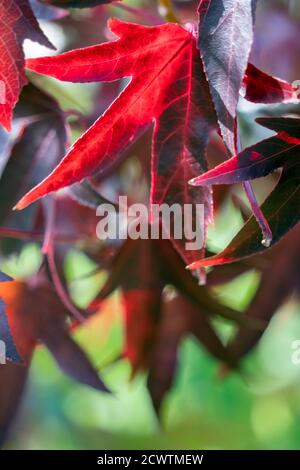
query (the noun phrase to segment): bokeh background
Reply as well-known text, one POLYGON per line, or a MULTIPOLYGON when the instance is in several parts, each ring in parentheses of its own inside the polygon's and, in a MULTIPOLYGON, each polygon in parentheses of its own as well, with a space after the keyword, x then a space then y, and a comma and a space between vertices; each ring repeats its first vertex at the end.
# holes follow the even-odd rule
MULTIPOLYGON (((101 372, 113 394, 108 396, 76 384, 63 375, 48 352, 42 347, 35 352, 26 394, 22 408, 6 446, 7 449, 287 449, 300 449, 300 366, 292 363, 292 342, 300 338, 300 306, 297 298, 291 298, 276 314, 256 350, 245 359, 241 373, 234 373, 224 377, 219 364, 204 351, 196 340, 188 337, 181 344, 179 365, 174 386, 164 403, 160 424, 153 410, 145 383, 145 376, 141 374, 131 381, 129 364, 120 357, 123 341, 122 307, 116 292, 105 304, 100 314, 76 331, 75 336, 101 372)), ((300 78, 300 1, 263 0, 259 4, 252 58, 253 63, 267 72, 292 82, 300 78)), ((143 9, 143 16, 139 17, 118 4, 92 10, 71 11, 71 15, 54 22, 41 21, 42 27, 59 51, 95 44, 109 38, 105 26, 106 18, 113 16, 137 22, 151 23, 147 12, 154 12, 152 2, 125 0, 125 6, 143 9)), ((109 86, 64 84, 33 75, 33 80, 57 98, 64 109, 75 109, 91 118, 104 110, 118 90, 109 86)), ((73 300, 78 306, 86 306, 95 295, 105 279, 103 274, 90 275, 96 265, 78 249, 69 251, 65 264, 65 270, 73 300)), ((219 212, 208 234, 209 248, 215 252, 225 247, 243 223, 240 213, 229 199, 219 212)), ((259 275, 254 271, 240 276, 233 281, 216 289, 216 294, 223 303, 243 311, 252 299, 259 282, 259 275)), ((254 123, 254 118, 269 113, 279 114, 290 111, 285 106, 268 108, 252 106, 241 100, 239 113, 244 146, 266 137, 268 132, 254 123)), ((1 269, 20 278, 27 278, 37 269, 41 260, 39 245, 31 243, 25 246, 19 256, 13 255, 2 261, 1 269)), ((186 20, 194 19, 197 2, 182 1, 174 3, 177 13, 186 20)), ((25 49, 28 57, 50 54, 47 50, 26 41, 25 49)), ((269 188, 267 180, 265 184, 255 186, 259 197, 263 199, 269 188)), ((133 154, 131 161, 124 170, 125 178, 137 169, 133 154)), ((230 326, 220 323, 218 327, 225 339, 230 333, 230 326)), ((79 127, 73 126, 73 139, 83 131, 79 127)))

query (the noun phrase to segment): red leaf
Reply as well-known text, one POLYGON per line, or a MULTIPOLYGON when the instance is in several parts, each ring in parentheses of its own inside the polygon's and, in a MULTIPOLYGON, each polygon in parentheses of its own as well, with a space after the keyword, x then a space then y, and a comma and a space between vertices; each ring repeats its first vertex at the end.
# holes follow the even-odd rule
MULTIPOLYGON (((74 145, 61 163, 52 174, 23 198, 18 204, 18 208, 23 208, 35 200, 51 192, 76 182, 98 171, 104 176, 110 168, 120 160, 121 153, 154 121, 151 203, 204 203, 207 220, 211 214, 211 193, 207 190, 196 191, 187 185, 188 178, 206 169, 205 151, 210 131, 216 127, 215 115, 211 103, 207 84, 197 52, 195 39, 192 33, 177 25, 170 24, 154 27, 148 27, 126 23, 114 19, 109 22, 110 29, 121 38, 117 41, 70 52, 61 55, 27 61, 27 67, 38 72, 47 74, 62 80, 87 82, 116 80, 126 76, 132 76, 131 82, 108 109, 95 123, 74 145)), ((177 249, 182 253, 184 249, 177 244, 177 249)))
POLYGON ((277 136, 266 139, 248 148, 204 174, 192 180, 189 184, 196 185, 231 184, 265 176, 275 169, 297 161, 299 156, 300 144, 300 119, 286 118, 262 118, 257 121, 273 130, 279 131, 277 136))
POLYGON ((243 80, 242 93, 245 99, 254 103, 263 103, 267 104, 278 103, 286 103, 299 101, 299 91, 289 83, 276 77, 273 77, 263 72, 253 65, 249 63, 243 80))
MULTIPOLYGON (((284 170, 278 184, 262 205, 261 208, 267 219, 272 231, 273 235, 271 246, 278 242, 283 236, 299 223, 300 217, 300 207, 299 203, 300 197, 300 165, 298 164, 284 170)), ((213 266, 233 262, 257 253, 263 252, 268 249, 261 244, 260 229, 254 217, 251 217, 229 244, 222 252, 214 256, 205 259, 201 259, 190 265, 188 269, 197 269, 206 266, 213 266)))
POLYGON ((0 51, 1 64, 0 77, 0 122, 9 132, 11 128, 11 121, 12 113, 22 87, 27 83, 24 71, 24 58, 22 46, 25 39, 30 39, 52 49, 52 45, 44 35, 40 28, 29 4, 28 0, 2 0, 0 4, 0 16, 1 20, 0 31, 1 40, 0 51))

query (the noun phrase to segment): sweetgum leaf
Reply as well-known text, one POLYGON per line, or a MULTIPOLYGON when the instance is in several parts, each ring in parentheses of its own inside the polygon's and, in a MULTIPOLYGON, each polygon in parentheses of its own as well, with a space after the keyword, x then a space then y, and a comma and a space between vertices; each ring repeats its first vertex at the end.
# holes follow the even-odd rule
MULTIPOLYGON (((187 180, 206 169, 205 150, 210 133, 216 126, 215 115, 209 95, 208 86, 197 51, 195 38, 192 33, 175 24, 168 24, 152 27, 126 23, 114 19, 109 22, 110 28, 120 39, 100 45, 73 51, 54 57, 28 60, 27 67, 40 73, 44 73, 63 80, 85 82, 118 80, 125 76, 132 76, 131 81, 109 108, 79 140, 75 143, 61 163, 52 174, 23 198, 18 204, 18 208, 23 208, 35 200, 50 192, 79 181, 98 171, 104 176, 120 159, 122 152, 155 121, 153 140, 151 203, 202 203, 205 207, 205 217, 208 221, 212 213, 210 191, 205 188, 197 191, 187 185, 187 180)), ((183 241, 175 246, 187 260, 195 256, 199 256, 199 252, 185 251, 183 241)))
MULTIPOLYGON (((283 139, 289 141, 288 136, 295 138, 295 141, 300 140, 300 119, 295 118, 283 117, 262 117, 260 118, 256 118, 256 122, 267 128, 276 132, 280 135, 283 139)), ((292 142, 292 139, 289 140, 292 142)))
POLYGON ((179 347, 181 342, 188 332, 188 315, 185 315, 187 305, 190 307, 189 301, 184 302, 184 299, 176 296, 175 298, 169 300, 165 300, 162 306, 161 320, 150 361, 147 385, 154 408, 157 414, 159 414, 162 402, 173 383, 178 363, 179 347))
MULTIPOLYGON (((300 120, 295 118, 259 118, 258 122, 272 130, 277 131, 277 135, 252 146, 246 149, 236 156, 218 166, 192 182, 192 184, 229 184, 264 176, 279 167, 283 167, 281 177, 276 187, 261 206, 263 212, 272 230, 273 236, 272 245, 279 241, 283 236, 299 222, 300 216, 299 204, 300 188, 300 166, 299 162, 300 144, 300 120)), ((260 230, 254 217, 251 217, 225 250, 219 254, 196 262, 189 266, 190 269, 227 263, 261 252, 265 250, 260 241, 260 230)))
POLYGON ((253 39, 253 28, 257 0, 243 0, 239 1, 233 0, 201 0, 198 8, 199 20, 198 46, 203 62, 211 93, 217 114, 222 136, 230 154, 235 154, 236 144, 236 110, 243 78, 246 70, 253 39))
POLYGON ((53 48, 52 44, 47 39, 40 28, 31 8, 28 0, 2 0, 0 4, 0 16, 1 20, 0 29, 1 40, 0 51, 1 66, 0 75, 0 124, 9 132, 11 128, 11 123, 12 113, 22 88, 27 82, 24 70, 24 56, 22 47, 25 39, 30 39, 39 43, 49 48, 53 48))
MULTIPOLYGON (((299 203, 300 197, 300 162, 284 169, 278 184, 262 205, 261 208, 272 229, 273 237, 271 247, 275 244, 294 227, 297 225, 300 219, 300 207, 299 203)), ((226 248, 221 253, 205 259, 201 259, 188 267, 192 270, 200 267, 217 265, 232 262, 251 255, 264 252, 268 249, 262 245, 260 229, 254 217, 251 217, 226 248)))
MULTIPOLYGON (((28 68, 63 80, 84 82, 101 81, 113 81, 129 75, 132 80, 107 110, 82 137, 77 140, 59 166, 41 183, 24 197, 18 204, 18 208, 22 208, 48 193, 77 182, 97 172, 98 178, 104 178, 120 161, 126 149, 154 120, 152 163, 151 203, 158 204, 166 203, 183 205, 189 203, 204 205, 204 240, 206 224, 210 221, 212 214, 212 201, 210 188, 202 188, 197 191, 187 185, 187 180, 197 173, 205 171, 207 167, 205 153, 210 132, 217 127, 216 117, 211 100, 208 86, 193 34, 180 26, 173 24, 150 27, 121 22, 114 19, 109 22, 110 29, 118 36, 119 40, 66 53, 58 56, 27 60, 28 68)), ((185 261, 190 262, 202 255, 202 250, 185 250, 186 240, 184 236, 181 241, 173 239, 174 245, 185 261)), ((256 98, 254 82, 261 80, 262 72, 249 65, 247 79, 251 86, 248 96, 256 98)), ((261 93, 261 98, 267 100, 270 93, 269 87, 265 87, 261 93)), ((283 100, 277 94, 272 101, 283 100)), ((270 81, 277 83, 275 78, 270 81)))
POLYGON ((171 387, 175 377, 177 367, 179 351, 179 346, 186 335, 192 334, 199 342, 204 349, 217 359, 231 367, 235 365, 227 349, 222 343, 205 311, 204 311, 193 303, 186 296, 174 294, 171 296, 165 295, 163 299, 161 310, 161 320, 151 356, 148 378, 147 384, 154 408, 158 414, 159 413, 162 402, 166 394, 171 387))

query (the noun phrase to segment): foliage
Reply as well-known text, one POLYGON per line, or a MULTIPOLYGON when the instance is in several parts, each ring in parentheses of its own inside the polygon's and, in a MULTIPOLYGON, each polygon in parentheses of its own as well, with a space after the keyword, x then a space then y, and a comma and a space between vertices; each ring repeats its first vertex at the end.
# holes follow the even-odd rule
POLYGON ((125 336, 123 350, 114 352, 111 362, 126 358, 131 368, 130 378, 147 373, 147 387, 156 413, 161 418, 165 398, 176 382, 182 345, 190 335, 220 364, 220 374, 242 373, 242 359, 256 346, 277 310, 299 289, 299 169, 298 154, 300 145, 299 92, 296 86, 259 68, 255 56, 256 0, 200 0, 199 6, 188 4, 188 14, 198 21, 185 21, 185 9, 168 7, 164 19, 154 0, 146 9, 100 1, 5 0, 0 6, 2 67, 0 73, 4 103, 0 99, 0 145, 2 168, 0 183, 0 225, 2 266, 13 278, 1 272, 0 338, 7 344, 7 363, 0 368, 0 397, 3 407, 0 417, 0 440, 5 440, 20 402, 32 358, 39 345, 44 343, 64 373, 74 380, 108 394, 108 386, 73 336, 82 324, 87 328, 96 319, 102 317, 109 299, 118 291, 125 336), (204 204, 205 245, 200 251, 185 250, 186 239, 156 240, 102 241, 96 238, 96 206, 110 201, 116 206, 117 196, 126 194, 133 201, 149 204, 204 204), (24 60, 23 43, 27 38, 53 49, 39 25, 38 18, 62 27, 68 40, 68 52, 24 60), (234 201, 235 213, 246 222, 218 254, 210 242, 211 224, 234 201), (96 279, 92 294, 87 299, 75 299, 66 264, 73 249, 77 249, 92 266, 82 274, 85 281, 96 279), (227 304, 217 293, 253 270, 260 275, 256 292, 243 308, 227 304), (37 268, 27 276, 18 275, 18 269, 9 269, 9 259, 20 256, 29 241, 37 241, 41 255, 37 268), (237 107, 241 101, 262 110, 263 116, 256 119, 264 138, 243 148, 242 139, 251 122, 237 107), (88 83, 93 91, 92 107, 84 115, 63 84, 54 84, 53 78, 62 82, 88 83), (83 47, 72 35, 74 25, 89 35, 94 44, 83 47), (259 205, 250 180, 264 177, 257 193, 265 186, 264 201, 259 205), (111 10, 128 19, 106 19, 111 10), (246 199, 233 185, 243 182, 246 199), (72 105, 65 109, 64 99, 72 105), (223 334, 227 327, 232 335, 223 334))

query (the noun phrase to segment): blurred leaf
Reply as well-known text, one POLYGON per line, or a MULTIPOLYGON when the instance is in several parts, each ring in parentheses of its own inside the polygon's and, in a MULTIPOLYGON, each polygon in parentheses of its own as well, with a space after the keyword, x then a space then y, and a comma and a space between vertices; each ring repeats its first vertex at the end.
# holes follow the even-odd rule
POLYGON ((69 336, 67 323, 68 312, 51 286, 36 278, 34 285, 29 285, 23 282, 16 281, 0 285, 0 294, 6 306, 5 314, 7 322, 2 321, 3 334, 7 335, 8 327, 18 353, 24 361, 28 362, 35 347, 40 341, 45 344, 52 353, 58 364, 67 375, 81 383, 95 388, 102 391, 108 391, 84 353, 69 336))
POLYGON ((39 0, 43 3, 60 7, 65 8, 84 8, 93 7, 98 5, 111 3, 116 0, 39 0))
POLYGON ((64 17, 68 14, 65 10, 60 9, 47 4, 43 3, 43 0, 29 0, 34 13, 36 17, 40 20, 55 20, 60 19, 64 17))
POLYGON ((10 363, 4 365, 0 365, 0 400, 1 404, 0 411, 0 446, 2 446, 7 437, 19 408, 21 400, 23 395, 27 377, 28 369, 27 367, 22 366, 10 363))
MULTIPOLYGON (((272 317, 283 303, 296 289, 299 277, 300 237, 299 225, 293 229, 276 247, 272 249, 271 258, 265 269, 262 270, 262 275, 259 288, 257 292, 245 313, 250 318, 259 318, 269 323, 272 317)), ((240 328, 229 345, 229 352, 238 360, 252 350, 262 336, 263 331, 251 331, 248 329, 240 328)))

